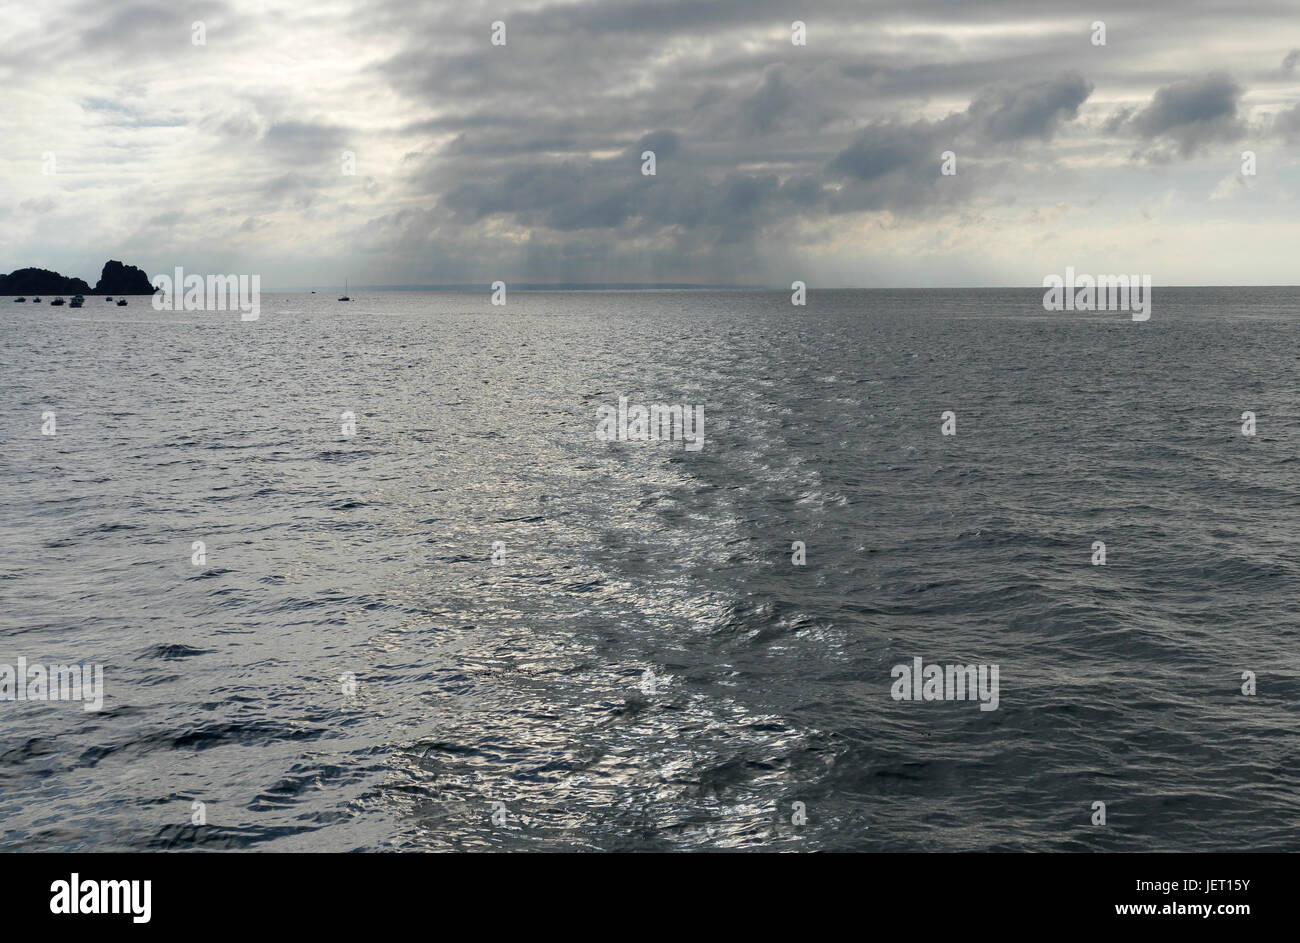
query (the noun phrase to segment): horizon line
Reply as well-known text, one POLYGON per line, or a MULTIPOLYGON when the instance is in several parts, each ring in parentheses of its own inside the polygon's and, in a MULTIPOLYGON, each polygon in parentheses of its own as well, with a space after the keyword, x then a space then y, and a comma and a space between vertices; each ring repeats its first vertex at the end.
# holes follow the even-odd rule
MULTIPOLYGON (((576 283, 506 282, 508 289, 514 291, 789 291, 791 287, 784 285, 697 284, 687 283, 576 283)), ((855 285, 818 286, 809 284, 805 287, 810 291, 916 291, 939 290, 1000 291, 1014 290, 1041 291, 1045 285, 934 285, 930 286, 904 285, 871 286, 855 285)), ((492 291, 492 282, 432 285, 361 285, 354 288, 347 286, 346 291, 492 291)), ((1151 288, 1300 288, 1300 284, 1265 284, 1155 283, 1151 288)), ((316 293, 322 291, 346 290, 341 286, 325 286, 266 290, 285 293, 316 293)))

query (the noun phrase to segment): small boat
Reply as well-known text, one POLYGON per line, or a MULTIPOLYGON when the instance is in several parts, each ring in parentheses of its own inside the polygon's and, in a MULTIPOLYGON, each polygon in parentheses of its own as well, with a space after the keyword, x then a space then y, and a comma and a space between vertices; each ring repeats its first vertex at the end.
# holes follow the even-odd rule
POLYGON ((62 306, 66 303, 62 297, 57 297, 49 303, 53 306, 62 306))
POLYGON ((106 296, 105 299, 106 302, 112 302, 113 300, 112 296, 106 296))
POLYGON ((38 296, 33 298, 33 303, 40 303, 42 299, 38 296))
POLYGON ((127 306, 128 303, 126 299, 122 298, 117 301, 116 304, 118 306, 127 306))
POLYGON ((70 303, 69 306, 73 308, 79 308, 83 306, 83 301, 74 298, 70 303))
POLYGON ((347 293, 348 282, 345 278, 345 294, 338 299, 341 302, 347 302, 351 300, 347 293))
POLYGON ((27 299, 21 296, 14 299, 14 303, 25 303, 27 299))

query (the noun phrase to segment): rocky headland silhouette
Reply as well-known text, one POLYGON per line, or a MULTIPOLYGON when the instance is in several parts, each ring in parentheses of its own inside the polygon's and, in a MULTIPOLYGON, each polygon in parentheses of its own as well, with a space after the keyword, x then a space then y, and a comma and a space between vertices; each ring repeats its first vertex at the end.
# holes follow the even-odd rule
POLYGON ((0 295, 78 294, 87 295, 153 295, 155 290, 146 273, 138 267, 126 265, 120 261, 110 260, 104 265, 98 282, 93 288, 82 279, 64 276, 56 272, 38 268, 22 268, 6 275, 0 273, 0 295))

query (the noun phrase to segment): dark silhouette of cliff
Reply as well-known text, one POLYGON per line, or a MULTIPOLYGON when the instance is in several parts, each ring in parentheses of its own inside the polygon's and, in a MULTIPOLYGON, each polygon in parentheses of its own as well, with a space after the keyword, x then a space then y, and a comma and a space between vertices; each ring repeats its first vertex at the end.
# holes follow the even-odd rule
POLYGON ((137 267, 125 265, 119 261, 109 260, 103 267, 100 279, 93 291, 93 294, 120 295, 153 294, 155 290, 145 272, 137 267))
POLYGON ((36 268, 19 269, 7 275, 0 274, 0 295, 51 294, 152 295, 155 290, 145 272, 137 267, 125 265, 119 261, 111 260, 104 265, 99 281, 93 289, 82 279, 63 276, 57 272, 36 268))
POLYGON ((0 295, 53 294, 88 294, 90 289, 85 281, 75 278, 69 278, 52 271, 36 268, 24 268, 7 275, 0 275, 0 295))

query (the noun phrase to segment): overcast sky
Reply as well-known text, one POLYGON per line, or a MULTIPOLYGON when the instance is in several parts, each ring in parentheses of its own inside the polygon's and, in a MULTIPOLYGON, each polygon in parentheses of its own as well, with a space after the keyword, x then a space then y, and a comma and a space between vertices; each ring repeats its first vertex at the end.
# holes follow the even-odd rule
POLYGON ((677 282, 831 286, 1038 285, 1048 272, 1149 273, 1156 284, 1300 284, 1300 8, 1295 0, 1064 2, 1045 0, 588 0, 581 2, 322 0, 0 2, 0 272, 34 264, 93 281, 110 256, 156 272, 261 273, 265 290, 334 285, 520 282, 677 282), (656 177, 641 174, 641 151, 656 151, 656 177), (807 22, 807 45, 791 44, 792 21, 807 22), (1241 174, 1243 150, 1257 154, 1257 176, 1241 174), (506 23, 506 46, 490 44, 494 20, 506 23), (939 173, 945 150, 956 153, 956 176, 939 173), (1106 46, 1093 45, 1093 22, 1105 22, 1106 46), (207 45, 193 45, 193 22, 203 22, 207 45), (343 173, 344 151, 355 153, 356 175, 343 173))

